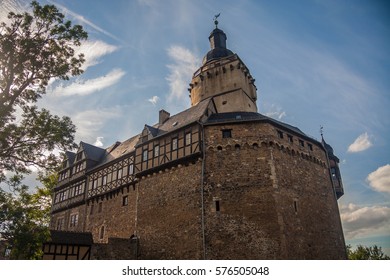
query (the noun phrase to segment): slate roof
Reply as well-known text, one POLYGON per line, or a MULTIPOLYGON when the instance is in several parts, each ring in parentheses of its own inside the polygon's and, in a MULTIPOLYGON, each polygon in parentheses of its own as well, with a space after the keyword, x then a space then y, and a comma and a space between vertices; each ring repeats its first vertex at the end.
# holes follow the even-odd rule
POLYGON ((75 159, 76 154, 70 151, 66 151, 65 153, 67 160, 70 166, 71 165, 72 165, 75 159))
POLYGON ((132 137, 122 142, 117 142, 117 146, 112 149, 112 146, 106 149, 106 152, 100 163, 96 168, 104 164, 131 152, 135 151, 135 146, 139 139, 140 135, 140 134, 137 135, 132 137))
POLYGON ((196 105, 191 107, 188 109, 177 114, 172 116, 161 125, 157 124, 152 127, 158 128, 158 132, 156 136, 159 136, 163 134, 167 133, 185 126, 200 120, 204 114, 209 104, 211 99, 209 98, 200 102, 196 105))
POLYGON ((106 150, 99 147, 94 146, 90 144, 84 142, 80 142, 80 146, 82 146, 82 147, 87 159, 89 159, 98 162, 102 157, 105 153, 106 150))
POLYGON ((300 135, 308 137, 305 133, 304 133, 298 128, 266 116, 259 113, 251 112, 231 112, 227 113, 223 113, 213 114, 210 116, 205 124, 211 124, 225 122, 230 122, 253 121, 267 121, 278 124, 279 125, 300 135))

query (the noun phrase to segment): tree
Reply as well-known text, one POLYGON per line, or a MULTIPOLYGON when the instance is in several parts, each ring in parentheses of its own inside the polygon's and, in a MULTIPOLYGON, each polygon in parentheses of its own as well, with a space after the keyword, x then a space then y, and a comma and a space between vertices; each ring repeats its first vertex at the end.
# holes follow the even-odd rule
POLYGON ((381 247, 379 247, 376 245, 367 247, 367 246, 360 245, 359 244, 355 250, 352 250, 351 244, 347 246, 347 251, 348 259, 353 260, 390 260, 390 257, 384 254, 381 247))
POLYGON ((47 109, 38 109, 35 104, 46 92, 46 88, 50 80, 55 78, 67 80, 71 77, 83 73, 81 66, 85 60, 83 54, 76 55, 75 49, 81 42, 87 38, 87 34, 80 25, 72 25, 70 21, 65 21, 63 16, 54 5, 41 6, 35 0, 31 4, 33 12, 21 14, 9 13, 10 24, 0 23, 0 175, 6 170, 14 172, 29 173, 28 166, 33 165, 44 168, 52 168, 55 164, 55 155, 52 151, 71 149, 75 147, 74 140, 75 127, 69 117, 60 117, 51 115, 47 109))
POLYGON ((40 259, 42 256, 42 244, 47 240, 50 235, 49 228, 51 199, 52 191, 57 181, 57 173, 47 173, 45 174, 40 174, 39 179, 44 187, 37 187, 35 192, 31 194, 27 186, 20 184, 24 177, 21 175, 16 175, 4 181, 9 186, 10 192, 6 192, 0 188, 0 239, 6 242, 11 249, 10 259, 40 259))

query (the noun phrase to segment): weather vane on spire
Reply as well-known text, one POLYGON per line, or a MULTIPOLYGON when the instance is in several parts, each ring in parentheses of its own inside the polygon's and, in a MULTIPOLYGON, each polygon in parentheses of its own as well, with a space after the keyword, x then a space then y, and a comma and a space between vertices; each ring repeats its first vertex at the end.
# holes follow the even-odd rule
POLYGON ((217 20, 220 15, 220 13, 218 13, 218 14, 214 16, 214 23, 217 29, 218 21, 219 20, 217 20))

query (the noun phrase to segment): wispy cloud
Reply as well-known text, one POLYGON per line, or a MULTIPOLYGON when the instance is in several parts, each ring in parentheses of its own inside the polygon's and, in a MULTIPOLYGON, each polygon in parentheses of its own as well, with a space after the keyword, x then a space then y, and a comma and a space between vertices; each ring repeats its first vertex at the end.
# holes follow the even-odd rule
POLYGON ((168 101, 178 101, 183 102, 184 100, 188 101, 188 93, 187 89, 190 81, 190 78, 197 68, 198 64, 200 60, 196 55, 189 50, 181 46, 175 45, 169 47, 167 51, 169 58, 173 60, 173 64, 167 65, 169 72, 168 77, 165 79, 169 82, 170 90, 168 97, 168 101))
POLYGON ((3 0, 1 1, 0 18, 0 22, 4 22, 8 23, 9 21, 7 17, 9 13, 10 12, 21 13, 26 12, 30 10, 30 6, 29 2, 24 2, 16 0, 3 0))
POLYGON ((348 152, 354 153, 363 151, 371 147, 372 145, 369 135, 366 132, 362 134, 348 147, 348 152))
POLYGON ((108 87, 117 83, 125 74, 124 70, 119 69, 115 69, 110 72, 104 76, 92 79, 87 80, 79 79, 69 85, 61 84, 52 89, 49 88, 48 91, 54 94, 59 95, 64 95, 68 96, 73 95, 88 95, 92 93, 100 91, 108 87))
POLYGON ((66 7, 56 2, 51 0, 47 0, 48 2, 53 4, 59 8, 64 14, 68 16, 68 15, 72 17, 83 24, 84 24, 92 28, 97 31, 102 33, 120 42, 122 42, 122 40, 117 37, 116 36, 100 27, 89 20, 87 19, 83 16, 72 11, 66 7))
POLYGON ((99 136, 99 137, 96 138, 96 140, 93 145, 99 147, 103 147, 104 145, 102 141, 103 141, 104 137, 99 136))
POLYGON ((367 180, 372 188, 377 191, 382 192, 390 193, 390 164, 387 164, 387 165, 380 167, 376 170, 368 175, 367 180))
POLYGON ((85 56, 85 62, 82 67, 85 71, 88 67, 93 66, 101 62, 99 59, 102 57, 115 51, 119 48, 118 47, 106 43, 102 41, 97 40, 93 41, 94 40, 90 40, 83 42, 81 46, 76 48, 76 53, 78 54, 83 53, 85 56))
POLYGON ((267 105, 266 106, 264 114, 265 115, 272 118, 276 118, 280 120, 287 116, 286 112, 281 108, 281 107, 274 104, 269 105, 271 106, 267 105))
POLYGON ((151 103, 155 106, 157 103, 159 99, 159 97, 157 96, 153 96, 153 97, 147 100, 147 101, 151 103))
POLYGON ((347 239, 370 237, 371 236, 387 235, 390 231, 390 208, 385 206, 379 206, 363 207, 353 204, 348 204, 350 205, 340 207, 342 208, 340 209, 344 232, 347 239))

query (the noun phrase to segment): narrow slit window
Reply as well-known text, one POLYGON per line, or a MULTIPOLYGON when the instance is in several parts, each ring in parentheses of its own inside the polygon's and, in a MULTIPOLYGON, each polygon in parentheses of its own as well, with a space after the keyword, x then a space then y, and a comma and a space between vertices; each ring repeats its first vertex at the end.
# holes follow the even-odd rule
POLYGON ((296 214, 298 210, 298 208, 297 201, 294 201, 294 208, 296 214))
POLYGON ((104 238, 105 228, 105 226, 102 226, 100 229, 100 231, 99 238, 102 239, 104 238))
POLYGON ((215 208, 216 212, 220 212, 220 202, 221 201, 217 200, 215 202, 215 208))

